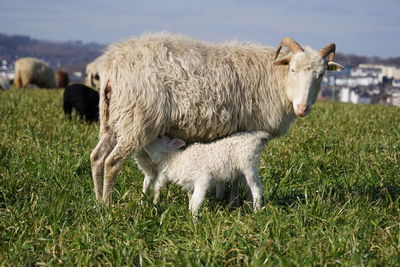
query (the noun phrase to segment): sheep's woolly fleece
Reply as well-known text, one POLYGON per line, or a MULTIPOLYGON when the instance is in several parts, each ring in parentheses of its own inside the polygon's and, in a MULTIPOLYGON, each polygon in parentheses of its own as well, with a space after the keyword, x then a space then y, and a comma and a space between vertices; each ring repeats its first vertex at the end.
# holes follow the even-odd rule
POLYGON ((45 62, 41 60, 36 58, 27 57, 19 59, 15 63, 15 71, 14 86, 17 88, 26 88, 29 84, 35 85, 42 88, 55 88, 55 82, 54 73, 51 67, 45 62))
MULTIPOLYGON (((103 88, 109 83, 112 90, 109 113, 109 120, 100 122, 109 126, 117 133, 118 138, 125 139, 136 147, 141 148, 159 135, 165 134, 189 141, 207 141, 226 136, 241 130, 265 130, 276 136, 284 134, 294 117, 290 104, 283 91, 283 76, 286 68, 273 65, 275 49, 256 44, 234 42, 222 44, 214 44, 193 40, 186 37, 161 33, 134 38, 111 45, 97 61, 103 88)), ((100 101, 101 114, 106 112, 104 102, 100 101)), ((101 99, 104 99, 104 90, 101 90, 101 99)))
POLYGON ((195 143, 183 150, 174 149, 173 143, 176 141, 166 137, 160 137, 144 149, 159 168, 157 168, 159 174, 155 187, 155 202, 158 202, 160 190, 165 185, 167 181, 171 181, 181 186, 188 192, 193 195, 190 202, 192 212, 196 214, 207 190, 217 185, 218 182, 230 182, 243 175, 247 181, 246 183, 251 190, 255 209, 260 207, 262 199, 262 184, 259 179, 258 172, 258 161, 261 153, 264 147, 265 142, 271 139, 271 135, 265 132, 258 131, 254 132, 248 132, 238 133, 216 141, 206 144, 195 143))

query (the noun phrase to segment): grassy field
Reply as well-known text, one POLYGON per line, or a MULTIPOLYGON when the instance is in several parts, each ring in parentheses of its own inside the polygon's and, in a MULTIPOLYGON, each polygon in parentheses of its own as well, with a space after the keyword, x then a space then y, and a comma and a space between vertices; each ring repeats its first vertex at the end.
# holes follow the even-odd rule
POLYGON ((296 121, 288 135, 269 143, 261 159, 260 168, 266 199, 265 208, 256 214, 243 207, 231 210, 211 199, 205 202, 197 223, 193 224, 187 206, 186 194, 173 185, 164 193, 160 206, 139 205, 141 187, 143 177, 132 160, 127 162, 117 181, 111 208, 100 207, 95 201, 90 171, 89 155, 97 142, 98 124, 89 125, 77 120, 66 121, 62 112, 62 91, 30 90, 0 92, 0 264, 8 266, 25 265, 189 265, 283 265, 400 265, 400 108, 394 107, 344 104, 324 102, 317 104, 310 115, 296 121))

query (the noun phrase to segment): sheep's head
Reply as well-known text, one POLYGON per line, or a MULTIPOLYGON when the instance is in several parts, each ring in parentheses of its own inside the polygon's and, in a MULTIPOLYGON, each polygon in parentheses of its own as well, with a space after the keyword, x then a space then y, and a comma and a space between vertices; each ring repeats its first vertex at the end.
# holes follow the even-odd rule
POLYGON ((316 51, 308 47, 302 48, 297 42, 290 38, 284 38, 276 51, 274 65, 288 65, 285 83, 285 92, 287 97, 292 103, 295 114, 299 117, 305 116, 308 114, 316 100, 319 92, 323 76, 327 70, 340 71, 344 69, 343 65, 333 62, 335 54, 335 44, 332 43, 323 48, 319 51, 316 51), (283 45, 289 48, 290 52, 282 58, 278 59, 277 58, 283 45))

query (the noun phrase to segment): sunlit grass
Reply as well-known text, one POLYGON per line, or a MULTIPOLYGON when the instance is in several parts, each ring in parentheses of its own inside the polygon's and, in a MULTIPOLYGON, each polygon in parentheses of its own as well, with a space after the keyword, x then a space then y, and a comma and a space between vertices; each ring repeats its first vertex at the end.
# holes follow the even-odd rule
POLYGON ((325 102, 317 104, 311 114, 295 123, 288 135, 269 143, 261 159, 260 166, 266 199, 265 208, 256 214, 243 207, 231 210, 212 200, 205 201, 197 224, 192 223, 185 193, 173 186, 165 193, 159 206, 139 205, 141 187, 143 177, 132 160, 127 162, 117 180, 112 206, 107 210, 95 202, 90 172, 89 156, 97 141, 98 125, 65 119, 62 112, 62 91, 50 90, 20 90, 0 92, 0 262, 8 266, 43 264, 76 265, 188 265, 316 265, 335 264, 358 265, 398 265, 400 261, 400 216, 399 212, 400 182, 400 109, 396 107, 342 104, 325 102))

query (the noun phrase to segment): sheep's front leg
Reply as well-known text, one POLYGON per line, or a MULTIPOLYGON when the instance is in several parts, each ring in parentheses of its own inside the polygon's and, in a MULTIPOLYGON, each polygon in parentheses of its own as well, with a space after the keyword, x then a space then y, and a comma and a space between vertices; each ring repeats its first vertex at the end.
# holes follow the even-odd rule
POLYGON ((92 152, 90 156, 91 164, 92 175, 94 186, 95 195, 97 200, 101 200, 102 198, 103 185, 104 171, 104 164, 105 160, 113 149, 116 143, 112 136, 112 133, 106 131, 101 137, 98 143, 95 148, 92 152))

